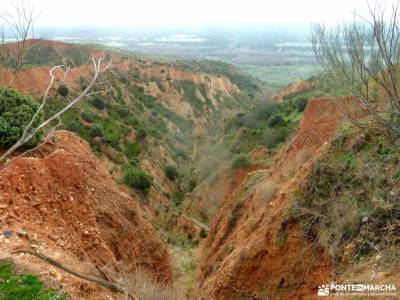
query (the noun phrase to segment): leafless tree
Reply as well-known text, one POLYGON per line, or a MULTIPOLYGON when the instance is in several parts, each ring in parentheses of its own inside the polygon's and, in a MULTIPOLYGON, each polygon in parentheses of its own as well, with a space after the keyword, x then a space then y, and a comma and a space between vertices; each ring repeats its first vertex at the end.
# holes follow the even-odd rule
POLYGON ((34 21, 36 17, 33 7, 29 3, 24 0, 16 0, 11 3, 11 11, 4 11, 0 16, 0 20, 3 25, 1 36, 0 59, 0 69, 8 64, 7 59, 12 58, 13 62, 12 76, 9 85, 11 85, 23 67, 25 62, 25 56, 28 50, 28 40, 34 40, 34 21), (15 44, 15 48, 11 50, 6 47, 6 36, 12 40, 15 44))
MULTIPOLYGON (((355 14, 353 21, 334 27, 329 27, 319 24, 313 26, 312 35, 312 43, 316 58, 323 68, 325 77, 331 85, 339 89, 343 94, 357 98, 361 103, 363 107, 373 118, 380 128, 396 136, 400 136, 400 96, 399 91, 400 51, 399 0, 388 9, 380 6, 372 7, 368 4, 368 16, 366 17, 355 14)), ((360 120, 352 119, 358 126, 370 126, 370 123, 360 120)))
MULTIPOLYGON (((40 146, 48 141, 54 132, 61 124, 61 116, 71 108, 86 97, 98 92, 105 92, 105 90, 95 92, 91 92, 97 81, 101 73, 108 69, 112 63, 110 62, 102 68, 103 58, 96 58, 92 57, 92 76, 90 81, 82 92, 81 92, 63 108, 59 111, 55 113, 44 121, 39 126, 34 126, 37 120, 44 110, 51 90, 58 84, 67 79, 70 68, 62 65, 52 67, 49 71, 49 83, 45 91, 38 108, 24 129, 22 134, 18 141, 7 150, 4 154, 0 156, 0 165, 3 168, 16 158, 23 156, 32 150, 28 150, 8 161, 4 163, 15 151, 26 144, 42 131, 47 131, 47 134, 40 146), (64 72, 63 80, 57 82, 56 77, 56 72, 64 72)), ((12 71, 13 75, 11 81, 7 84, 11 86, 24 65, 25 59, 25 55, 28 49, 27 42, 31 32, 33 37, 33 20, 34 22, 33 8, 26 6, 23 0, 14 4, 15 14, 5 14, 3 17, 12 33, 16 42, 15 47, 16 48, 15 57, 16 62, 12 71)), ((3 44, 0 51, 0 70, 1 68, 1 63, 6 61, 11 54, 7 50, 3 32, 3 44)), ((3 95, 0 92, 0 97, 3 95)))

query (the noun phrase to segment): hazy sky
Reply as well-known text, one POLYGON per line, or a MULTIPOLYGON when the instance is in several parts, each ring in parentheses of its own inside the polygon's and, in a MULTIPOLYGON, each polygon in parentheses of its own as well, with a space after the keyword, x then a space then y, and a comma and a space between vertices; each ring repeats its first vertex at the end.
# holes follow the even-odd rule
MULTIPOLYGON (((318 21, 324 21, 328 23, 340 21, 349 16, 355 8, 365 7, 367 0, 64 0, 28 0, 33 4, 36 12, 42 13, 35 25, 61 25, 76 26, 85 25, 115 27, 135 27, 186 26, 201 26, 213 24, 232 23, 260 24, 265 23, 306 23, 318 21)), ((14 0, 1 0, 1 9, 5 9, 3 4, 14 0)))

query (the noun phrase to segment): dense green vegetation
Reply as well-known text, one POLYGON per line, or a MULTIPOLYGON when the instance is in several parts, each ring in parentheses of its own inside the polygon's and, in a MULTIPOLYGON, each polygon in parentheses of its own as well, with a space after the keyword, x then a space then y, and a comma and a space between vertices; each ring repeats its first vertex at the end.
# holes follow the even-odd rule
POLYGON ((400 201, 399 203, 400 153, 399 140, 391 138, 387 135, 373 129, 363 130, 362 133, 348 124, 342 128, 327 154, 314 163, 312 172, 296 199, 295 204, 290 211, 288 218, 293 218, 299 221, 307 237, 313 241, 317 241, 328 249, 333 259, 335 264, 339 264, 345 247, 353 242, 354 248, 354 260, 358 260, 373 253, 379 252, 398 244, 400 237, 400 201))
POLYGON ((319 66, 311 65, 296 65, 274 66, 241 66, 241 68, 256 78, 264 82, 266 86, 276 89, 280 89, 296 81, 300 80, 304 80, 319 73, 321 70, 319 66))
MULTIPOLYGON (((154 66, 165 66, 159 74, 149 74, 135 64, 146 64, 145 59, 130 57, 132 61, 131 69, 127 71, 111 70, 103 75, 102 81, 107 82, 110 88, 110 92, 94 94, 65 113, 62 117, 63 128, 78 134, 90 144, 95 154, 102 154, 115 163, 113 170, 122 182, 130 187, 147 192, 153 182, 142 167, 141 160, 153 156, 152 148, 162 147, 167 155, 160 158, 160 164, 166 166, 164 171, 166 178, 179 184, 180 177, 186 171, 193 144, 194 117, 205 120, 210 134, 215 135, 220 130, 225 118, 225 110, 241 110, 255 102, 255 95, 261 91, 259 81, 230 64, 216 61, 198 61, 172 60, 168 62, 153 61, 154 66), (154 82, 160 91, 165 92, 167 87, 174 89, 193 110, 193 115, 189 112, 184 116, 171 109, 162 101, 153 96, 147 90, 154 87, 154 82), (214 93, 206 82, 212 80, 206 75, 219 77, 225 76, 241 89, 241 93, 214 93), (198 84, 191 80, 172 79, 166 70, 171 67, 187 70, 205 77, 205 83, 198 84)), ((39 43, 29 48, 25 63, 31 66, 60 64, 63 58, 67 58, 71 65, 78 65, 89 62, 90 49, 85 47, 62 47, 56 50, 45 43, 39 43)), ((44 116, 49 117, 65 106, 66 101, 76 95, 88 85, 87 79, 79 78, 80 88, 69 88, 63 84, 59 85, 45 109, 44 116)), ((189 183, 189 188, 193 189, 195 184, 194 180, 189 183)), ((99 92, 96 87, 92 92, 99 92)), ((11 60, 7 63, 12 66, 11 60)))
POLYGON ((297 130, 308 100, 325 93, 316 89, 290 96, 282 102, 278 103, 271 101, 266 101, 256 104, 250 109, 242 113, 238 113, 235 117, 228 119, 223 130, 214 137, 205 140, 201 149, 202 155, 200 159, 194 162, 190 169, 185 176, 185 191, 192 191, 197 185, 207 184, 215 179, 218 171, 223 167, 228 167, 234 169, 251 166, 254 163, 262 163, 269 164, 271 158, 290 138, 297 130), (256 161, 251 158, 257 149, 262 150, 261 148, 265 148, 266 152, 260 152, 262 156, 257 156, 256 161))
MULTIPOLYGON (((108 73, 105 78, 109 83, 112 90, 108 93, 101 93, 93 95, 89 100, 83 101, 76 107, 65 113, 62 117, 65 128, 76 133, 89 142, 95 153, 103 153, 123 171, 123 182, 129 186, 147 192, 152 183, 144 170, 140 169, 140 161, 144 155, 150 155, 148 146, 151 140, 152 145, 161 145, 167 149, 174 161, 163 162, 166 164, 174 164, 165 168, 165 176, 171 180, 177 180, 179 176, 177 169, 180 165, 176 162, 187 161, 192 147, 192 134, 194 123, 190 116, 182 117, 172 110, 168 109, 162 102, 145 92, 145 87, 151 82, 157 82, 160 89, 164 84, 160 78, 143 76, 139 70, 133 68, 131 71, 122 73, 116 70, 108 73)), ((219 128, 220 116, 209 97, 209 92, 205 84, 195 85, 193 81, 187 80, 178 80, 170 81, 166 81, 178 92, 182 94, 184 100, 192 106, 195 116, 208 118, 210 127, 219 128)), ((67 91, 58 89, 58 94, 49 104, 46 108, 45 115, 49 116, 65 105, 65 93, 72 96, 79 91, 67 91)), ((250 100, 249 96, 239 95, 217 95, 217 100, 225 107, 233 109, 240 102, 233 97, 242 97, 245 104, 250 100)), ((81 89, 85 88, 87 83, 85 79, 80 78, 81 89)))
MULTIPOLYGON (((16 143, 22 135, 25 128, 31 120, 40 105, 29 96, 24 95, 15 90, 8 88, 0 87, 0 146, 10 146, 16 143)), ((43 116, 41 112, 33 122, 32 128, 36 127, 41 123, 43 116)), ((31 140, 26 146, 34 146, 40 139, 40 134, 31 140)))
POLYGON ((58 292, 52 289, 46 289, 36 276, 28 274, 22 273, 16 273, 13 264, 5 261, 0 261, 0 299, 5 300, 57 300, 66 300, 67 298, 62 291, 58 292))
POLYGON ((260 91, 261 83, 258 79, 250 76, 232 64, 220 61, 214 60, 197 60, 185 61, 181 60, 174 63, 175 66, 188 70, 192 72, 198 72, 205 73, 222 76, 226 76, 233 83, 237 85, 240 89, 248 94, 251 99, 260 91))
POLYGON ((265 102, 257 106, 253 109, 244 113, 240 113, 228 123, 226 131, 225 141, 231 152, 236 154, 245 153, 249 153, 258 146, 263 146, 270 150, 274 150, 290 136, 297 128, 303 112, 308 100, 322 93, 319 91, 310 91, 292 96, 280 103, 270 102, 265 102))
POLYGON ((251 162, 247 154, 242 153, 237 155, 233 158, 232 164, 232 168, 236 168, 245 167, 251 165, 251 162))

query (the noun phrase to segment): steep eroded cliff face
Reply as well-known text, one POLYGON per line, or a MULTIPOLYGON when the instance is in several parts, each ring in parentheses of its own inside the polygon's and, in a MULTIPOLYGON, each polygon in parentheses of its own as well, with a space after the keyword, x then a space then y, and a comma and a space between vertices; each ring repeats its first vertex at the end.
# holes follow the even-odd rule
MULTIPOLYGON (((112 278, 135 272, 139 269, 149 274, 155 282, 169 285, 172 281, 172 275, 166 243, 152 225, 141 216, 141 212, 135 200, 125 192, 117 187, 105 167, 92 153, 88 144, 74 134, 64 131, 58 131, 51 142, 34 154, 34 157, 18 159, 0 172, 1 228, 13 232, 9 242, 1 244, 1 252, 6 253, 18 248, 33 248, 79 271, 100 278, 104 276, 112 278)), ((62 275, 60 282, 68 293, 75 298, 96 299, 104 299, 112 292, 73 277, 59 270, 62 275)), ((51 267, 29 256, 18 256, 16 262, 35 270, 42 271, 45 278, 51 267)))
MULTIPOLYGON (((103 73, 93 91, 99 93, 86 98, 62 117, 64 128, 73 131, 89 142, 91 146, 102 158, 115 179, 121 181, 125 171, 132 164, 154 178, 153 185, 146 197, 137 192, 137 196, 146 204, 146 214, 153 223, 160 222, 163 217, 169 218, 169 211, 173 210, 171 201, 172 195, 180 189, 180 184, 165 177, 164 168, 171 163, 185 173, 192 157, 196 156, 196 144, 201 137, 211 135, 225 124, 228 119, 239 111, 250 107, 254 101, 254 93, 260 89, 257 81, 242 73, 231 65, 217 62, 201 62, 173 60, 166 62, 111 50, 106 50, 93 46, 76 45, 44 40, 29 40, 27 46, 26 63, 32 65, 19 72, 15 78, 10 70, 4 69, 0 71, 0 84, 9 85, 22 92, 33 96, 39 101, 47 87, 50 79, 49 71, 54 65, 63 64, 71 67, 64 83, 64 74, 57 69, 54 89, 51 90, 46 108, 46 116, 59 109, 81 92, 86 85, 92 73, 91 57, 105 57, 103 68, 110 62, 109 70, 103 73), (66 85, 69 96, 61 96, 57 90, 60 85, 66 85), (101 136, 93 136, 91 132, 92 127, 101 128, 101 136)), ((12 54, 17 44, 7 44, 7 51, 12 54)))
POLYGON ((299 224, 288 220, 287 215, 293 199, 300 186, 306 179, 312 168, 312 160, 322 154, 334 136, 336 129, 343 119, 343 99, 318 98, 309 102, 297 133, 291 142, 278 153, 268 168, 250 172, 243 176, 239 184, 232 188, 231 192, 213 221, 207 241, 203 248, 205 255, 201 267, 201 273, 196 293, 200 299, 243 299, 243 297, 250 299, 316 299, 318 285, 330 281, 332 267, 330 258, 325 249, 312 243, 305 238, 299 224))

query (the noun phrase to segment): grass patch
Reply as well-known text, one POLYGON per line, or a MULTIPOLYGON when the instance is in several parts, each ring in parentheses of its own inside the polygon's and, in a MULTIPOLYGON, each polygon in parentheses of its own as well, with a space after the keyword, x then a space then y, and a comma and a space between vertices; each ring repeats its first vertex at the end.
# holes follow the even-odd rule
POLYGON ((238 154, 238 155, 234 157, 231 167, 234 169, 240 168, 247 167, 251 165, 251 162, 248 156, 248 155, 241 153, 243 154, 238 154))
POLYGON ((14 265, 12 263, 4 261, 0 261, 0 299, 5 300, 53 300, 57 299, 62 300, 66 300, 67 296, 62 292, 58 292, 52 289, 48 289, 44 287, 43 283, 37 278, 39 277, 29 274, 23 274, 25 273, 17 274, 15 271, 14 265))

